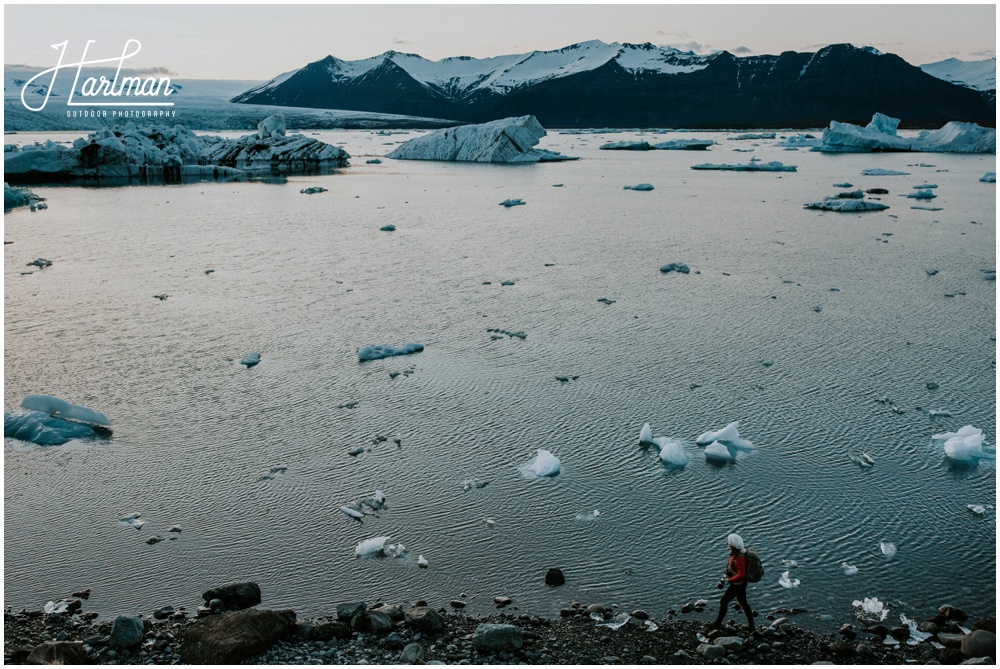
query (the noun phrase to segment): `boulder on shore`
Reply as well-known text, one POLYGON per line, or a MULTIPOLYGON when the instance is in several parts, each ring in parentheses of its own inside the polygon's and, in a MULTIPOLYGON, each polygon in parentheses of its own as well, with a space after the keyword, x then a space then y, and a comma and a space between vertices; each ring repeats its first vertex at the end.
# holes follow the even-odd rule
POLYGON ((983 630, 974 630, 963 638, 961 644, 961 650, 964 655, 971 658, 996 657, 996 637, 993 633, 983 630))
POLYGON ((429 633, 439 633, 445 629, 445 622, 443 617, 435 610, 427 606, 415 606, 405 611, 404 616, 406 624, 417 631, 429 633))
POLYGON ((228 583, 206 591, 202 596, 205 602, 210 603, 214 598, 222 601, 223 608, 230 610, 244 609, 262 603, 260 586, 256 583, 248 581, 228 583))
POLYGON ((235 664, 264 651, 277 641, 295 630, 296 614, 291 610, 246 609, 209 617, 194 623, 186 630, 180 650, 181 662, 185 664, 235 664))
POLYGON ((484 623, 477 626, 473 639, 473 647, 481 653, 493 653, 518 650, 523 646, 523 632, 517 625, 484 623))

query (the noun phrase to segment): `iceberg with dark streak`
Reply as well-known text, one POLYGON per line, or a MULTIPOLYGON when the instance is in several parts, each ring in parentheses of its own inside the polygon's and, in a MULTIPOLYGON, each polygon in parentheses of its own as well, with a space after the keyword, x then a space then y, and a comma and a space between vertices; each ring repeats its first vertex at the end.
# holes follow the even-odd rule
POLYGON ((540 138, 548 134, 535 117, 529 116, 512 117, 475 125, 468 125, 438 130, 405 142, 388 155, 389 158, 404 160, 422 160, 497 163, 529 163, 574 160, 578 158, 564 156, 558 153, 534 148, 540 138))

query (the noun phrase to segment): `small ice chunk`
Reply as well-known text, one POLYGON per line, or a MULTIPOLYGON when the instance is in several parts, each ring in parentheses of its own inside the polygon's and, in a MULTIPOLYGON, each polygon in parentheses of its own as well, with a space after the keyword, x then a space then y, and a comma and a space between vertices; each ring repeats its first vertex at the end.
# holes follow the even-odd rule
POLYGON ((887 541, 882 541, 880 544, 880 549, 883 554, 888 558, 892 558, 897 553, 897 549, 894 543, 887 541))
POLYGON ((49 601, 44 606, 42 611, 46 614, 54 614, 52 613, 60 614, 68 612, 68 602, 64 601, 61 601, 57 603, 53 601, 49 601))
POLYGON ((829 198, 819 202, 808 203, 803 206, 805 209, 854 213, 886 210, 890 206, 877 202, 859 199, 829 198))
POLYGON ((524 465, 522 465, 522 472, 534 477, 551 477, 560 473, 561 465, 560 460, 549 451, 544 449, 538 449, 536 457, 524 465))
POLYGON ((684 263, 673 262, 664 265, 660 267, 661 273, 677 272, 686 274, 690 273, 690 269, 688 265, 684 263))
POLYGON ((845 575, 852 576, 850 575, 855 575, 858 573, 858 569, 856 566, 845 561, 841 563, 841 566, 845 575))
POLYGON ((363 520, 364 516, 363 512, 353 507, 347 506, 342 506, 338 509, 346 515, 359 521, 363 520))
POLYGON ((396 230, 396 226, 393 224, 387 224, 380 227, 379 230, 385 232, 392 232, 396 230))
POLYGON ((109 431, 105 428, 87 425, 52 416, 40 411, 4 411, 4 437, 30 442, 42 446, 60 445, 75 439, 85 439, 100 437, 97 430, 109 431))
POLYGON ((256 352, 246 355, 239 363, 249 368, 260 363, 260 353, 256 352))
POLYGON ((787 588, 797 588, 800 584, 800 579, 790 579, 790 571, 786 571, 781 574, 778 582, 782 587, 787 588))
POLYGON ((781 559, 781 566, 787 566, 793 568, 798 568, 799 566, 796 560, 790 559, 781 559))
POLYGON ((996 183, 996 172, 987 172, 978 180, 981 182, 992 183, 996 183))
POLYGON ((843 183, 839 183, 833 184, 833 187, 838 188, 853 188, 853 184, 848 182, 841 182, 843 183))
POLYGON ((268 473, 262 475, 256 480, 259 481, 272 480, 279 474, 283 473, 288 470, 286 466, 275 466, 270 469, 268 473))
POLYGON ((635 185, 627 185, 623 187, 623 190, 644 191, 650 191, 654 190, 654 186, 648 183, 640 183, 635 185))
POLYGON ((952 413, 948 410, 931 410, 928 412, 931 417, 950 417, 952 413))
POLYGON ((985 515, 986 509, 983 505, 977 504, 968 504, 966 508, 976 515, 980 516, 985 515))
POLYGON ((689 457, 680 442, 672 438, 666 437, 659 437, 654 439, 654 443, 660 448, 659 457, 663 462, 672 467, 683 468, 689 463, 689 457))
POLYGON ((654 632, 658 630, 658 626, 652 619, 648 619, 643 622, 648 632, 654 632))
POLYGON ((355 552, 356 556, 361 557, 383 554, 384 547, 391 537, 387 536, 380 536, 361 541, 356 547, 355 552))
POLYGON ((429 568, 429 563, 422 555, 418 555, 417 559, 417 563, 418 567, 423 568, 429 568))
POLYGON ((314 194, 326 192, 329 190, 323 187, 318 186, 316 187, 311 187, 305 188, 300 190, 300 194, 314 194))
POLYGON ((136 512, 120 519, 120 522, 131 526, 138 530, 140 530, 146 521, 141 519, 141 513, 136 512))
POLYGON ((364 346, 358 350, 359 362, 367 361, 419 352, 424 350, 424 345, 407 341, 400 347, 394 347, 390 345, 370 345, 364 346))
POLYGON ((381 164, 382 162, 380 159, 377 158, 373 159, 366 160, 366 164, 381 164))
POLYGON ((394 543, 386 542, 383 547, 384 554, 388 557, 402 557, 407 552, 405 547, 400 543, 394 543))
POLYGON ((843 192, 838 193, 837 198, 846 199, 863 199, 864 195, 863 191, 859 189, 856 190, 843 192))
POLYGON ((856 617, 862 620, 874 622, 880 622, 885 620, 888 615, 888 611, 880 600, 876 597, 866 598, 862 600, 855 600, 852 605, 856 608, 855 613, 856 617))
POLYGON ((911 645, 916 645, 930 638, 933 634, 919 631, 916 621, 910 619, 904 614, 900 614, 900 621, 909 628, 910 634, 906 644, 911 645))
POLYGON ((911 173, 889 169, 881 168, 866 168, 861 171, 861 174, 867 176, 907 176, 911 173))
POLYGON ((924 200, 928 200, 936 198, 937 196, 932 190, 928 189, 921 189, 914 193, 910 193, 906 194, 907 198, 924 200))
POLYGON ((488 517, 484 519, 484 521, 487 525, 491 527, 495 527, 496 525, 496 521, 492 517, 488 517))
POLYGON ((705 456, 707 460, 718 462, 727 462, 735 460, 727 447, 718 441, 715 441, 708 445, 705 450, 705 456))
POLYGON ((520 205, 525 205, 526 203, 520 198, 510 198, 503 201, 499 204, 507 208, 520 205))
POLYGON ((483 481, 477 478, 472 478, 461 482, 462 487, 464 492, 474 488, 479 489, 484 487, 489 484, 490 480, 483 481))
POLYGON ((579 522, 586 522, 584 523, 594 522, 600 515, 600 511, 596 509, 592 511, 579 513, 575 515, 575 520, 579 522))
POLYGON ((643 426, 640 432, 639 439, 640 444, 653 444, 653 437, 650 424, 647 421, 643 426))
POLYGON ((641 151, 645 151, 654 150, 655 147, 644 141, 629 141, 610 142, 602 145, 598 149, 605 150, 618 150, 641 151))
POLYGON ((607 621, 598 623, 596 626, 601 627, 607 627, 612 630, 616 630, 628 623, 631 618, 630 614, 622 612, 607 621))
POLYGON ((708 444, 711 442, 724 442, 735 447, 745 449, 755 449, 753 443, 748 440, 741 438, 738 431, 740 421, 736 421, 719 430, 706 432, 696 438, 696 443, 700 445, 708 444))

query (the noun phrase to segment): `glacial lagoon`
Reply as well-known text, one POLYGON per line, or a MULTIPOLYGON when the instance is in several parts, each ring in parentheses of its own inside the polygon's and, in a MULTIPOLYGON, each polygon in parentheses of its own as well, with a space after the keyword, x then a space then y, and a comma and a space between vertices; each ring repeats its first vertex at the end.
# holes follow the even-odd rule
MULTIPOLYGON (((972 425, 996 443, 996 283, 995 185, 978 179, 995 168, 995 156, 888 153, 825 155, 714 133, 571 135, 551 130, 538 146, 582 158, 565 164, 497 165, 391 161, 367 164, 412 136, 324 130, 315 135, 352 153, 352 166, 334 174, 267 182, 205 182, 153 187, 33 187, 50 208, 5 213, 5 406, 14 410, 26 394, 51 394, 105 413, 115 425, 113 438, 45 447, 4 439, 5 606, 34 608, 89 586, 88 609, 108 615, 199 604, 199 593, 224 581, 259 581, 267 607, 293 607, 300 616, 327 614, 338 601, 428 601, 438 607, 466 592, 471 615, 493 610, 493 596, 509 596, 519 611, 552 616, 573 600, 647 609, 656 616, 712 595, 726 558, 725 535, 735 530, 762 554, 767 574, 748 596, 758 611, 800 607, 799 624, 851 618, 853 601, 875 596, 917 620, 947 601, 977 617, 996 610, 996 461, 956 466, 930 436, 972 425), (882 189, 887 210, 854 214, 804 210, 843 184, 882 189), (708 463, 695 437, 734 422, 756 448, 729 464, 708 463), (709 151, 598 151, 607 140, 715 138, 709 151), (679 440, 691 462, 677 470, 637 443, 645 421, 655 436, 679 440), (751 158, 797 165, 796 173, 703 172, 689 169, 702 162, 744 163, 751 158), (382 535, 407 548, 398 558, 357 558, 355 546, 382 535), (361 362, 360 347, 423 343, 417 353, 361 362), (559 474, 532 479, 522 473, 541 448, 560 460, 559 474), (384 490, 385 506, 359 522, 338 509, 374 495, 384 490), (925 182, 938 185, 931 212, 906 195, 925 182), (549 588, 542 579, 552 566, 564 570, 566 585, 549 588), (862 176, 867 167, 909 172, 909 176, 862 176), (38 256, 53 260, 50 268, 25 267, 38 256), (652 192, 623 190, 637 182, 654 185, 652 192), (141 529, 119 520, 141 512, 141 529), (252 368, 239 363, 251 352, 261 356, 252 368), (691 272, 659 272, 676 261, 691 272)), ((11 135, 6 141, 76 138, 48 133, 11 135)))

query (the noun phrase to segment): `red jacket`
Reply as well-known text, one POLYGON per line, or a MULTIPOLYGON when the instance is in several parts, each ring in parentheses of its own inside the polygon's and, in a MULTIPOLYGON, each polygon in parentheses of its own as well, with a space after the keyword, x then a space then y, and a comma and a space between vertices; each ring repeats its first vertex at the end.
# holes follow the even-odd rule
POLYGON ((743 555, 739 555, 735 556, 731 555, 729 559, 728 570, 732 575, 727 581, 731 584, 745 584, 747 581, 747 558, 743 555))

